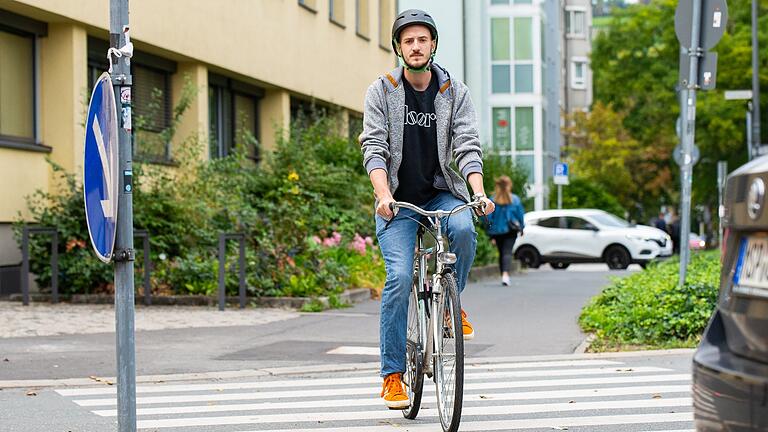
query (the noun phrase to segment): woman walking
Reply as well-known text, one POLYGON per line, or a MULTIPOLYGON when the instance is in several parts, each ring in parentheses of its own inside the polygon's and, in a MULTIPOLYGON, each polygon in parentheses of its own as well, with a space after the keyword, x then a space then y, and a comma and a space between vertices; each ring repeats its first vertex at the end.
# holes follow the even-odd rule
POLYGON ((498 249, 499 253, 499 264, 502 280, 502 285, 509 286, 509 273, 513 256, 513 247, 518 235, 522 236, 524 228, 524 210, 520 198, 512 192, 513 181, 507 176, 501 176, 495 180, 495 191, 491 199, 496 205, 496 209, 489 217, 489 226, 487 232, 498 249))

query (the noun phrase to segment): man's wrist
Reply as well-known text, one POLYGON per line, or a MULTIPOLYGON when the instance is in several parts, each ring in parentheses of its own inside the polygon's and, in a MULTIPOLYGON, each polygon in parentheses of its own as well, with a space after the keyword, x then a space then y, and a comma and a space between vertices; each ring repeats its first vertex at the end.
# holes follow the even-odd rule
POLYGON ((487 198, 486 194, 483 192, 478 192, 472 195, 472 201, 484 198, 487 198))

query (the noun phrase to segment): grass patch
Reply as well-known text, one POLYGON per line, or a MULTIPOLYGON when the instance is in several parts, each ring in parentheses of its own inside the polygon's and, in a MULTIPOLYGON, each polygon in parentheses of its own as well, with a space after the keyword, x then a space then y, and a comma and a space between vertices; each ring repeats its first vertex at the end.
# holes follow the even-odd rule
POLYGON ((687 348, 696 347, 716 304, 720 275, 719 251, 710 251, 693 255, 688 270, 687 280, 683 287, 678 286, 679 261, 675 259, 649 267, 643 271, 624 278, 614 278, 611 284, 585 306, 579 319, 582 330, 595 334, 595 339, 589 350, 594 352, 608 351, 654 349, 687 348))

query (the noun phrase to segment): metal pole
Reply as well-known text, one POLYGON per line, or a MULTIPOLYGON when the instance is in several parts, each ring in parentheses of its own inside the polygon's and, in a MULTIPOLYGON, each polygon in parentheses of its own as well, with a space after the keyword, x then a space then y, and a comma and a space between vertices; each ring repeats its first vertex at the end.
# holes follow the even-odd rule
POLYGON ((29 233, 28 228, 24 225, 22 232, 22 260, 21 279, 22 301, 24 306, 29 306, 29 233))
POLYGON ((748 157, 750 161, 751 161, 759 150, 760 149, 756 148, 752 140, 752 102, 747 102, 746 123, 746 131, 747 137, 748 157))
POLYGON ((222 233, 219 237, 219 261, 218 284, 219 310, 223 311, 225 307, 226 295, 225 279, 226 263, 226 236, 222 233))
POLYGON ((682 105, 681 109, 682 127, 682 143, 683 163, 681 169, 682 203, 681 201, 680 255, 679 285, 684 286, 689 258, 690 211, 691 205, 692 171, 693 166, 692 153, 695 137, 696 95, 700 50, 701 0, 693 0, 691 38, 691 45, 689 49, 690 69, 688 83, 682 90, 682 105))
POLYGON ((718 186, 718 216, 719 238, 718 245, 722 245, 723 238, 723 234, 722 219, 724 215, 724 204, 723 197, 725 185, 727 174, 727 161, 718 161, 717 168, 718 172, 717 176, 718 186))
POLYGON ((241 309, 245 308, 246 292, 245 263, 246 265, 245 254, 245 238, 243 234, 239 238, 239 295, 240 307, 241 309))
POLYGON ((58 265, 58 248, 59 244, 58 237, 58 232, 55 228, 52 232, 51 255, 51 270, 52 278, 51 282, 52 296, 52 303, 59 303, 58 278, 58 272, 59 274, 58 265))
POLYGON ((151 281, 150 277, 151 273, 151 263, 150 250, 149 235, 147 231, 143 237, 143 243, 144 279, 144 297, 145 305, 152 305, 151 281))
MULTIPOLYGON (((115 295, 117 354, 117 394, 118 432, 136 432, 136 385, 134 303, 134 254, 132 191, 132 146, 130 126, 130 98, 120 97, 123 92, 130 94, 132 82, 129 57, 124 56, 118 59, 113 59, 113 82, 120 126, 118 129, 119 167, 118 175, 120 187, 118 206, 117 230, 115 244, 115 295)), ((129 0, 110 0, 110 46, 119 49, 126 44, 125 32, 129 24, 129 0)))
POLYGON ((758 30, 758 0, 752 0, 752 14, 751 19, 752 23, 752 116, 752 138, 753 154, 760 155, 762 154, 760 115, 760 94, 759 71, 759 53, 758 30))
POLYGON ((562 209, 562 185, 558 184, 557 187, 558 193, 557 197, 557 201, 558 209, 562 209))

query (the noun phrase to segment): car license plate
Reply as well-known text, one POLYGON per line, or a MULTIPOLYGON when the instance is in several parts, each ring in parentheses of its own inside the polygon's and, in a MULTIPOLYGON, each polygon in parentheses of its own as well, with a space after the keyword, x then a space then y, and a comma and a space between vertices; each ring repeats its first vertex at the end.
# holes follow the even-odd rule
POLYGON ((768 297, 768 237, 749 236, 742 239, 739 249, 739 254, 734 275, 734 292, 753 296, 768 297))

